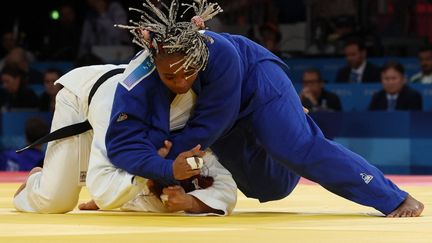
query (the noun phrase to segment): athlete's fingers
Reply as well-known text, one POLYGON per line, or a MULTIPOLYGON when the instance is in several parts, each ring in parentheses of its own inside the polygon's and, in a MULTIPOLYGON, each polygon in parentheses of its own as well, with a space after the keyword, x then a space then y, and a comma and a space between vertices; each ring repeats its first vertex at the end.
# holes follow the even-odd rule
POLYGON ((204 151, 201 151, 201 145, 197 145, 193 149, 181 153, 177 156, 183 159, 185 159, 189 157, 193 157, 196 156, 201 157, 205 155, 204 151))

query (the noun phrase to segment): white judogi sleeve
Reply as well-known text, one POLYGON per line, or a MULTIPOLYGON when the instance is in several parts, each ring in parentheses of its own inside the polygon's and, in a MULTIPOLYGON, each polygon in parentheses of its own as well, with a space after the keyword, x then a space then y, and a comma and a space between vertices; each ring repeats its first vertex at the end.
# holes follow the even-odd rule
POLYGON ((221 165, 214 154, 206 150, 206 154, 203 159, 204 161, 204 166, 202 169, 202 176, 208 176, 213 177, 214 180, 213 185, 205 189, 200 189, 192 191, 187 193, 195 197, 211 208, 223 211, 225 216, 231 214, 236 204, 237 198, 237 187, 235 182, 230 172, 221 165))

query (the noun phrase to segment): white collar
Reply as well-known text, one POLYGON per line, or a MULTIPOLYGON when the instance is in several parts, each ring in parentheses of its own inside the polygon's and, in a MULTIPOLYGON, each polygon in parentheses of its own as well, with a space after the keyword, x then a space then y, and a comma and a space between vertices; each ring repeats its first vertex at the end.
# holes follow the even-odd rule
POLYGON ((398 98, 399 94, 400 93, 394 94, 390 94, 386 93, 387 100, 394 99, 396 100, 398 98))
POLYGON ((351 69, 351 71, 353 71, 357 73, 358 74, 363 74, 364 70, 366 67, 366 60, 356 69, 351 69))

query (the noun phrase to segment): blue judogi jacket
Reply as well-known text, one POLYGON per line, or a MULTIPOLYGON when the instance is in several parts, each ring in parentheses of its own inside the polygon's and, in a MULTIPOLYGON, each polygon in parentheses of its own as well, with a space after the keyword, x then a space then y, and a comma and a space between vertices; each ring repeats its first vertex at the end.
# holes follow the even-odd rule
POLYGON ((132 89, 127 89, 120 84, 117 88, 113 105, 110 124, 106 136, 106 143, 108 156, 114 165, 136 175, 160 181, 169 184, 175 183, 172 170, 172 163, 178 154, 191 149, 200 143, 203 150, 210 146, 233 126, 237 120, 247 115, 259 106, 280 95, 277 82, 261 82, 260 77, 255 76, 255 67, 262 61, 272 61, 279 64, 282 68, 287 69, 284 63, 278 58, 261 46, 246 38, 241 36, 222 34, 207 31, 203 34, 213 37, 214 43, 207 43, 210 55, 207 68, 200 72, 193 85, 193 89, 198 97, 193 113, 183 130, 174 134, 170 134, 169 127, 169 115, 170 103, 173 95, 163 84, 155 70, 150 68, 148 76, 141 80, 136 80, 132 89), (161 158, 157 153, 157 149, 163 147, 163 140, 169 140, 173 142, 173 146, 167 158, 161 158))

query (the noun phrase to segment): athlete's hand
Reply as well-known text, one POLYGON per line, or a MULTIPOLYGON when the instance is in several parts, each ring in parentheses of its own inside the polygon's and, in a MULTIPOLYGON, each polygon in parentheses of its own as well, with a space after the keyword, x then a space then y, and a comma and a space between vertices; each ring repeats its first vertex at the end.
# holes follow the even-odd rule
POLYGON ((212 213, 219 214, 223 215, 225 213, 221 210, 213 209, 201 201, 197 198, 189 194, 185 193, 184 189, 180 186, 171 186, 163 189, 163 196, 167 199, 164 204, 168 211, 172 212, 183 211, 187 213, 212 213))
POLYGON ((158 149, 157 153, 163 158, 165 158, 168 154, 169 153, 171 148, 172 148, 172 143, 170 141, 166 140, 164 142, 164 147, 163 147, 159 149, 158 149))
POLYGON ((164 203, 165 206, 169 212, 186 211, 190 210, 193 206, 193 196, 190 195, 185 193, 184 189, 180 186, 171 186, 163 189, 163 194, 167 196, 168 200, 164 203))
POLYGON ((186 158, 195 156, 202 157, 204 156, 205 152, 200 150, 201 147, 202 146, 198 145, 191 150, 179 154, 173 163, 173 173, 174 179, 179 180, 184 180, 196 175, 199 175, 201 171, 198 169, 193 170, 189 164, 187 163, 186 158))

